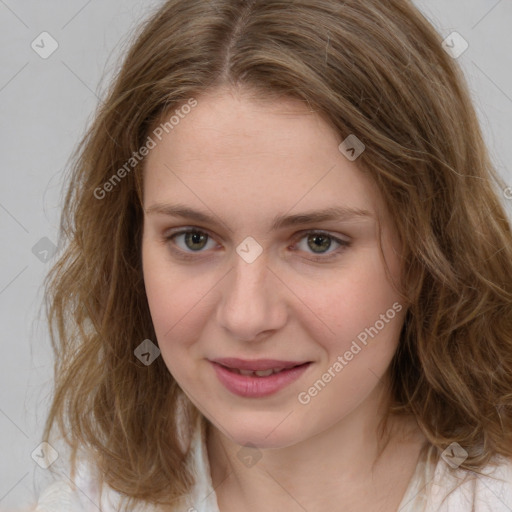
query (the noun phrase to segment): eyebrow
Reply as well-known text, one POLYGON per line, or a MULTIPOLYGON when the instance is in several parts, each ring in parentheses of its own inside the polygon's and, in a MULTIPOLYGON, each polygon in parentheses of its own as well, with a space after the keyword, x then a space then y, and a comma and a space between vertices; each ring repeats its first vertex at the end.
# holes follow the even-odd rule
MULTIPOLYGON (((349 207, 331 207, 320 210, 308 211, 299 214, 289 215, 278 215, 272 220, 271 230, 277 230, 298 225, 309 224, 335 220, 337 221, 359 219, 373 219, 373 214, 369 211, 364 209, 349 207)), ((145 210, 147 214, 158 214, 189 219, 201 222, 215 224, 215 218, 204 212, 193 209, 181 204, 168 204, 158 203, 149 207, 145 210)))

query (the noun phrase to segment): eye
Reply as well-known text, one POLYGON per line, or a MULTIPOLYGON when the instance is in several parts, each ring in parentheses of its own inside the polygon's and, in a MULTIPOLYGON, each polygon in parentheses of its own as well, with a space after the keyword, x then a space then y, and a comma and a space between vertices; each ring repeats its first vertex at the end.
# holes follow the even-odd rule
POLYGON ((171 249, 177 253, 184 253, 183 257, 187 258, 188 257, 187 253, 200 252, 208 245, 208 242, 212 242, 215 248, 215 243, 206 232, 196 229, 189 228, 163 237, 165 241, 171 241, 180 248, 177 250, 173 248, 171 249), (175 240, 182 238, 183 245, 181 247, 175 240))
POLYGON ((336 257, 346 248, 350 246, 350 242, 333 236, 328 233, 320 231, 309 231, 301 236, 299 240, 306 242, 306 245, 296 244, 300 250, 304 250, 307 253, 309 248, 314 255, 321 255, 311 259, 320 261, 330 259, 336 257), (331 251, 327 252, 332 246, 334 242, 338 247, 331 251))

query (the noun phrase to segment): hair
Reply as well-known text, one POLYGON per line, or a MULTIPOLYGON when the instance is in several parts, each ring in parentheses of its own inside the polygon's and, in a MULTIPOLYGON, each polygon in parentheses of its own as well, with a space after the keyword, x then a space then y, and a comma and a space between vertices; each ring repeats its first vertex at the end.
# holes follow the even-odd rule
MULTIPOLYGON (((409 0, 209 0, 168 0, 143 22, 75 154, 63 206, 59 235, 66 246, 46 278, 47 314, 55 360, 55 388, 43 438, 47 440, 56 427, 71 448, 74 465, 79 449, 87 449, 94 457, 104 482, 130 500, 172 505, 189 490, 193 480, 185 465, 188 452, 178 442, 178 402, 183 393, 160 357, 147 367, 134 356, 134 350, 144 339, 156 339, 145 292, 141 258, 143 164, 124 174, 107 193, 97 193, 142 148, 154 127, 191 99, 219 88, 238 88, 262 99, 292 98, 304 102, 330 124, 342 140, 353 133, 367 146, 356 164, 375 181, 400 235, 403 293, 408 308, 395 355, 390 367, 392 400, 387 415, 413 415, 430 443, 441 449, 456 441, 469 453, 461 468, 479 470, 496 454, 512 457, 512 232, 499 192, 505 187, 489 156, 463 74, 457 62, 443 50, 439 33, 409 0)), ((186 424, 191 426, 198 413, 189 401, 186 424)))

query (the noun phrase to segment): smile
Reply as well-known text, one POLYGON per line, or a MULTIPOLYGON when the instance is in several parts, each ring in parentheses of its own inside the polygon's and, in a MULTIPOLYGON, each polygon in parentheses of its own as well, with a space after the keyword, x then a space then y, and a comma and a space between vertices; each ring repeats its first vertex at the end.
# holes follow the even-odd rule
POLYGON ((259 398, 269 396, 278 392, 300 378, 311 365, 311 362, 299 363, 295 366, 267 368, 267 369, 256 370, 236 368, 231 368, 217 362, 209 361, 212 365, 218 380, 227 390, 236 395, 246 398, 259 398))

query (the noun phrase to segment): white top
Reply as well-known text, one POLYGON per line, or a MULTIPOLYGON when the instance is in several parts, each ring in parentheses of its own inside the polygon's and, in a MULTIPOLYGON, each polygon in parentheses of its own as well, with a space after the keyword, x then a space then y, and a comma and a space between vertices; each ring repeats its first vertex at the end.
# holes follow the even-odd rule
MULTIPOLYGON (((482 470, 483 476, 459 469, 455 470, 440 457, 437 463, 432 462, 437 449, 432 446, 428 449, 427 455, 419 461, 397 512, 512 512, 512 460, 497 455, 493 461, 497 466, 488 465, 482 470)), ((81 465, 75 480, 76 489, 70 480, 65 478, 55 482, 44 490, 37 503, 35 512, 117 512, 116 504, 120 496, 117 492, 109 488, 104 489, 101 505, 99 498, 98 488, 85 465, 81 465)), ((187 505, 179 508, 180 512, 219 512, 216 495, 212 485, 206 445, 205 422, 200 416, 192 438, 192 455, 190 463, 196 478, 195 484, 187 500, 187 505)), ((132 512, 158 512, 156 507, 140 505, 132 512)))

